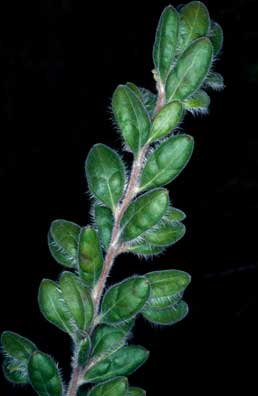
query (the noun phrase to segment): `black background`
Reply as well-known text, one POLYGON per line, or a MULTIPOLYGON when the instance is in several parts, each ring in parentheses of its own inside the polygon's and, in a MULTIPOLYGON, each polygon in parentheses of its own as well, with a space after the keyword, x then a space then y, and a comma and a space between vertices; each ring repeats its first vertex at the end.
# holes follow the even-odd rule
MULTIPOLYGON (((33 340, 40 349, 51 354, 61 365, 65 380, 69 378, 71 348, 68 337, 43 319, 37 307, 37 290, 42 277, 56 279, 61 269, 50 256, 46 241, 47 232, 52 219, 63 218, 84 225, 88 223, 90 205, 84 173, 84 161, 92 143, 103 142, 121 151, 120 138, 112 126, 110 104, 112 93, 117 85, 129 81, 153 89, 151 52, 157 22, 166 1, 105 3, 67 0, 31 2, 11 1, 1 3, 0 21, 1 83, 1 153, 0 157, 1 215, 1 328, 15 331, 33 340)), ((221 93, 213 93, 209 117, 200 118, 186 117, 183 129, 195 137, 195 150, 192 160, 181 176, 169 186, 173 203, 187 213, 187 233, 184 239, 168 250, 166 254, 151 261, 140 261, 132 255, 120 256, 112 272, 111 283, 134 273, 140 274, 157 269, 179 268, 190 272, 193 278, 192 283, 185 296, 190 306, 190 314, 182 323, 170 328, 153 327, 138 318, 133 342, 142 344, 152 351, 148 363, 130 377, 131 383, 146 388, 148 396, 184 394, 189 392, 199 394, 231 394, 238 390, 249 396, 255 389, 257 296, 258 147, 257 118, 258 58, 257 51, 258 33, 255 0, 206 1, 212 17, 223 26, 225 34, 224 50, 215 68, 225 76, 226 89, 221 93)), ((1 395, 34 395, 30 388, 14 388, 1 378, 1 395)))

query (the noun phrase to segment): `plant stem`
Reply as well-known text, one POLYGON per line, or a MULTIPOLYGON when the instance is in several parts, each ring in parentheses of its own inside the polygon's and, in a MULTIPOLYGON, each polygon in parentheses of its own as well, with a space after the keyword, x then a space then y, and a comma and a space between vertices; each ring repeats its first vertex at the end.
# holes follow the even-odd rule
POLYGON ((158 97, 154 111, 153 116, 154 118, 156 114, 158 114, 161 109, 165 104, 166 103, 165 88, 161 81, 157 81, 157 89, 159 94, 158 97))
POLYGON ((67 396, 76 396, 79 384, 80 377, 81 375, 81 371, 80 367, 75 367, 73 371, 71 379, 67 392, 67 396))
MULTIPOLYGON (((146 154, 150 145, 146 144, 139 152, 137 158, 133 161, 130 179, 125 193, 121 203, 117 208, 114 214, 114 223, 110 245, 104 260, 103 269, 99 279, 92 293, 94 308, 95 312, 93 326, 91 327, 90 334, 91 334, 98 323, 97 321, 101 299, 105 288, 106 282, 116 256, 122 252, 120 249, 121 242, 119 241, 120 235, 120 227, 121 221, 125 212, 137 193, 137 188, 146 154)), ((76 396, 80 381, 88 369, 88 365, 83 369, 76 367, 74 368, 71 379, 66 396, 76 396)), ((161 109, 165 103, 165 93, 164 86, 160 83, 157 84, 158 93, 158 97, 154 113, 154 117, 161 109)))
MULTIPOLYGON (((99 313, 99 308, 101 300, 105 287, 107 278, 110 272, 113 263, 116 257, 119 253, 120 241, 119 243, 120 231, 120 223, 125 212, 131 202, 137 193, 137 189, 138 183, 145 157, 147 151, 149 146, 145 145, 140 151, 137 158, 133 161, 132 169, 129 182, 124 196, 114 215, 115 219, 113 229, 110 245, 105 258, 101 275, 93 291, 92 295, 95 313, 94 318, 94 322, 90 332, 92 333, 97 324, 97 317, 99 313)), ((83 370, 76 366, 73 371, 72 375, 66 396, 76 396, 81 377, 85 374, 87 368, 86 366, 83 370)))
POLYGON ((115 257, 117 256, 120 245, 119 239, 120 235, 120 224, 123 216, 126 210, 131 202, 135 196, 137 192, 137 188, 138 182, 142 167, 148 147, 146 144, 140 151, 138 156, 134 162, 133 161, 131 176, 123 199, 121 203, 118 207, 114 216, 115 218, 111 240, 109 248, 104 261, 103 270, 101 275, 99 279, 93 292, 93 300, 95 308, 95 314, 98 315, 100 302, 105 286, 108 275, 112 267, 115 257))

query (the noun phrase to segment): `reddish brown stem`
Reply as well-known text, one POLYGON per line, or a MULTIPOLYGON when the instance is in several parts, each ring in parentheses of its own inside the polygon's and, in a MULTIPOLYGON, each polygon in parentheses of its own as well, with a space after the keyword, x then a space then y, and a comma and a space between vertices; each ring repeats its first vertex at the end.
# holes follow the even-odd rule
MULTIPOLYGON (((150 146, 146 144, 140 151, 137 158, 134 160, 129 182, 125 193, 121 203, 117 208, 114 214, 114 225, 110 245, 105 258, 101 275, 93 291, 92 295, 95 313, 93 326, 90 331, 90 335, 98 323, 99 308, 102 296, 105 288, 106 282, 116 256, 121 252, 120 248, 121 244, 119 240, 120 236, 120 229, 121 221, 125 212, 137 193, 137 188, 146 153, 149 147, 150 146)), ((88 365, 82 369, 78 367, 74 369, 66 396, 76 396, 80 381, 88 369, 88 365)), ((165 104, 165 92, 162 84, 158 84, 158 94, 159 92, 157 103, 154 112, 155 116, 165 104)))

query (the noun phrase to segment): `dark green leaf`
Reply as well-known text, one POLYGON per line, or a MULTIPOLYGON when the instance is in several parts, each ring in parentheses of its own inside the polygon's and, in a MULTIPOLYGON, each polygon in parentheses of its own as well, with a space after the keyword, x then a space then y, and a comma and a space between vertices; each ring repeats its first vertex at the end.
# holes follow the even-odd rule
POLYGON ((157 95, 156 95, 147 89, 145 88, 140 88, 141 94, 142 92, 142 97, 143 103, 151 117, 154 111, 157 100, 157 95))
POLYGON ((194 141, 192 137, 188 135, 177 135, 170 138, 159 146, 148 158, 142 173, 140 188, 140 191, 167 184, 176 178, 186 166, 192 154, 194 145, 194 141))
POLYGON ((126 85, 136 94, 138 98, 142 101, 142 94, 140 88, 137 87, 134 83, 128 82, 126 85))
POLYGON ((155 308, 149 308, 144 309, 143 314, 144 318, 153 323, 163 325, 172 325, 180 321, 185 318, 188 313, 188 306, 184 301, 180 301, 178 304, 162 310, 155 308))
POLYGON ((96 205, 95 208, 95 219, 98 229, 99 236, 102 242, 104 249, 107 250, 112 236, 113 223, 114 223, 113 215, 110 209, 105 207, 103 207, 96 205))
POLYGON ((150 135, 147 143, 151 143, 164 137, 174 130, 178 125, 181 120, 183 112, 183 107, 181 102, 177 101, 172 101, 172 102, 164 106, 156 116, 153 121, 150 131, 150 135))
POLYGON ((82 282, 80 278, 73 274, 69 272, 63 272, 60 278, 60 288, 62 292, 64 300, 68 307, 79 329, 83 330, 83 331, 87 330, 90 325, 93 318, 94 309, 90 294, 88 292, 85 286, 82 282))
POLYGON ((141 366, 148 359, 149 353, 146 349, 140 346, 131 345, 122 348, 99 363, 98 363, 89 370, 84 377, 86 382, 101 382, 112 378, 116 376, 123 375, 127 375, 131 374, 141 366))
POLYGON ((208 38, 200 38, 193 43, 183 54, 178 61, 174 69, 169 74, 166 85, 166 91, 167 101, 170 102, 173 100, 183 100, 194 93, 198 89, 200 88, 208 73, 212 62, 213 52, 213 46, 208 38))
POLYGON ((171 206, 166 214, 166 219, 164 219, 170 222, 181 221, 183 221, 186 217, 186 215, 182 210, 172 207, 171 206))
POLYGON ((144 239, 151 244, 157 246, 170 246, 177 242, 178 241, 185 235, 185 231, 186 231, 185 227, 182 223, 178 222, 173 222, 169 224, 162 224, 159 228, 152 230, 151 230, 144 235, 144 239))
POLYGON ((177 43, 178 35, 178 30, 179 24, 177 11, 171 5, 165 8, 160 18, 156 33, 156 36, 153 51, 153 59, 155 67, 161 81, 164 83, 172 64, 175 55, 177 43))
POLYGON ((96 231, 92 227, 88 226, 83 228, 80 235, 79 250, 79 264, 80 274, 85 283, 90 287, 94 286, 98 279, 101 273, 103 264, 103 259, 99 241, 96 231))
POLYGON ((221 91, 222 90, 225 88, 224 81, 224 80, 221 74, 214 72, 211 73, 210 72, 205 81, 205 86, 217 91, 221 91))
POLYGON ((214 54, 215 56, 219 54, 222 48, 223 44, 224 37, 222 28, 218 23, 213 21, 211 26, 210 39, 213 45, 214 50, 214 54))
POLYGON ((123 193, 125 182, 125 173, 122 161, 116 152, 103 144, 97 144, 92 147, 89 153, 85 164, 86 174, 90 191, 94 196, 114 211, 123 193))
POLYGON ((95 331, 93 335, 92 342, 92 355, 96 355, 105 354, 111 352, 115 349, 118 349, 126 344, 126 333, 121 329, 106 325, 100 325, 95 331))
POLYGON ((135 92, 126 86, 119 86, 116 90, 113 96, 112 105, 116 121, 120 129, 126 143, 135 155, 137 155, 142 146, 146 143, 149 134, 150 120, 147 112, 143 104, 135 92))
POLYGON ((139 243, 132 245, 128 245, 127 250, 129 252, 141 255, 144 255, 149 256, 147 255, 153 256, 161 253, 164 250, 161 248, 156 246, 152 246, 152 245, 146 242, 139 242, 139 243))
POLYGON ((103 323, 118 323, 133 318, 142 308, 146 302, 149 296, 150 290, 148 281, 143 277, 138 276, 126 279, 120 283, 116 284, 109 288, 104 296, 101 309, 101 318, 103 323))
POLYGON ((30 381, 34 389, 38 394, 40 396, 62 396, 63 391, 61 378, 55 363, 51 357, 41 352, 35 352, 31 357, 29 364, 29 373, 30 381))
POLYGON ((84 367, 85 367, 89 357, 91 349, 91 340, 89 336, 88 336, 81 340, 78 346, 78 362, 79 366, 84 367))
POLYGON ((210 29, 210 20, 209 13, 205 5, 198 1, 194 1, 187 4, 181 8, 180 13, 179 45, 178 46, 180 52, 184 51, 191 43, 194 40, 203 36, 207 35, 210 29))
POLYGON ((146 396, 146 392, 142 389, 137 387, 130 387, 128 391, 127 396, 146 396))
POLYGON ((68 307, 63 298, 62 292, 55 282, 51 280, 43 279, 40 285, 38 298, 40 310, 45 318, 60 329, 66 332, 72 336, 76 328, 76 324, 72 315, 68 307))
MULTIPOLYGON (((191 277, 188 273, 178 270, 166 270, 162 271, 157 271, 146 274, 146 276, 149 281, 151 288, 150 298, 149 298, 148 302, 151 306, 150 308, 164 308, 168 307, 177 302, 181 299, 184 291, 191 281, 191 277)), ((147 308, 149 308, 148 304, 147 308)))
POLYGON ((10 382, 17 384, 25 384, 29 383, 29 381, 27 369, 27 363, 23 362, 20 362, 15 359, 13 359, 5 358, 2 366, 4 375, 6 379, 10 382))
POLYGON ((78 240, 80 232, 80 228, 77 224, 64 220, 56 220, 52 222, 48 236, 48 242, 50 251, 55 260, 59 263, 69 268, 76 268, 77 264, 77 260, 78 240))
POLYGON ((162 217, 165 213, 168 207, 168 191, 164 189, 156 189, 147 193, 146 193, 135 200, 129 207, 125 213, 121 223, 122 231, 122 237, 124 241, 132 240, 136 238, 152 227, 159 222, 162 217))
POLYGON ((29 359, 32 353, 37 350, 37 349, 36 345, 26 338, 23 337, 18 334, 11 331, 4 331, 1 336, 1 342, 4 352, 9 356, 19 361, 28 362, 29 359))
POLYGON ((98 385, 94 387, 89 391, 88 396, 127 396, 128 382, 127 378, 125 377, 119 377, 109 381, 98 385))
POLYGON ((194 112, 192 113, 198 112, 203 113, 207 113, 210 103, 210 98, 207 93, 203 90, 198 90, 198 91, 184 101, 184 107, 188 110, 194 112))

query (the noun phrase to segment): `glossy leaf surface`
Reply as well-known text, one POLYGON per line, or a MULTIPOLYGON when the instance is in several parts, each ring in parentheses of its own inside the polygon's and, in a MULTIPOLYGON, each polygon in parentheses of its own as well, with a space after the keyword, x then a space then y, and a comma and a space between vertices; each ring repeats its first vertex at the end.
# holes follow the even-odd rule
POLYGON ((187 4, 181 8, 180 13, 180 25, 179 46, 180 52, 184 51, 191 43, 192 41, 197 39, 208 34, 210 27, 210 20, 209 13, 205 5, 201 2, 197 1, 194 1, 187 4))
POLYGON ((179 222, 173 222, 169 224, 163 224, 158 228, 150 231, 144 235, 144 239, 151 244, 157 246, 169 246, 175 243, 181 239, 185 234, 186 229, 185 228, 184 224, 183 224, 179 222))
POLYGON ((87 226, 81 230, 79 242, 79 268, 81 277, 88 287, 91 287, 95 285, 101 273, 103 264, 103 259, 100 244, 97 233, 91 226, 87 226))
POLYGON ((95 219, 98 229, 99 236, 105 250, 107 250, 111 239, 114 220, 113 215, 110 209, 106 207, 102 207, 97 205, 95 207, 95 219))
POLYGON ((38 298, 40 310, 45 318, 60 329, 66 332, 72 336, 76 327, 74 319, 68 307, 63 298, 62 291, 54 281, 46 279, 44 279, 40 285, 38 298))
POLYGON ((149 144, 164 137, 174 130, 178 125, 181 120, 183 112, 183 106, 181 102, 177 101, 172 101, 172 102, 164 106, 156 116, 153 121, 150 131, 150 135, 148 140, 149 144))
POLYGON ((129 207, 125 213, 121 223, 122 229, 122 237, 124 241, 133 240, 158 223, 164 214, 168 206, 168 194, 167 190, 163 189, 157 189, 144 194, 136 199, 129 207))
POLYGON ((131 374, 141 366, 148 359, 149 353, 146 349, 140 346, 131 345, 122 348, 110 356, 99 363, 98 363, 87 372, 84 378, 88 382, 101 382, 112 378, 121 375, 127 375, 131 374))
POLYGON ((89 391, 88 396, 127 396, 128 385, 128 381, 126 377, 119 377, 112 380, 106 382, 102 384, 97 385, 94 387, 89 391))
POLYGON ((116 284, 109 288, 104 296, 101 309, 101 314, 102 322, 109 323, 117 323, 133 318, 142 308, 146 302, 149 296, 150 290, 149 284, 145 277, 133 277, 125 280, 120 283, 116 284))
POLYGON ((93 195, 107 206, 114 210, 123 193, 125 181, 125 176, 124 167, 122 161, 116 152, 103 144, 97 144, 92 147, 89 153, 85 164, 86 174, 90 191, 93 195))
POLYGON ((156 33, 156 36, 153 51, 153 59, 155 67, 161 81, 165 82, 167 76, 174 58, 176 51, 177 42, 178 36, 178 30, 179 24, 177 11, 171 5, 165 8, 160 18, 156 33))
POLYGON ((64 300, 68 307, 79 329, 86 331, 90 325, 93 318, 94 309, 90 294, 83 283, 82 283, 81 279, 72 273, 68 272, 63 272, 60 278, 59 284, 63 295, 64 300))
POLYGON ((41 352, 35 352, 32 356, 29 363, 29 373, 30 381, 33 387, 39 396, 62 396, 63 391, 61 377, 55 363, 51 357, 41 352))
POLYGON ((80 228, 77 224, 64 220, 56 220, 52 222, 48 236, 48 242, 50 251, 55 260, 59 263, 66 267, 71 268, 75 268, 77 265, 77 257, 78 241, 80 232, 80 228))
POLYGON ((182 297, 184 291, 189 284, 191 280, 191 278, 189 274, 183 271, 177 270, 166 270, 162 271, 157 271, 146 274, 146 276, 149 281, 151 289, 150 296, 148 302, 153 308, 163 308, 167 307, 176 302, 182 297))
POLYGON ((202 38, 195 41, 183 54, 179 59, 174 69, 169 74, 166 85, 166 91, 167 101, 170 102, 173 100, 183 100, 194 93, 198 89, 200 88, 208 73, 212 62, 213 52, 212 44, 208 38, 202 38))
POLYGON ((143 170, 141 180, 140 191, 168 184, 178 176, 188 163, 192 154, 194 145, 194 141, 192 137, 188 135, 177 135, 170 138, 159 146, 148 158, 143 170))
POLYGON ((134 91, 132 91, 129 87, 125 86, 119 86, 116 90, 113 96, 112 105, 116 121, 120 129, 124 139, 126 143, 133 153, 137 155, 140 149, 146 142, 149 134, 150 122, 149 116, 142 102, 134 91))
POLYGON ((184 319, 188 313, 188 306, 184 301, 180 301, 177 305, 167 308, 164 309, 146 308, 143 313, 144 318, 153 323, 163 325, 172 325, 184 319))

